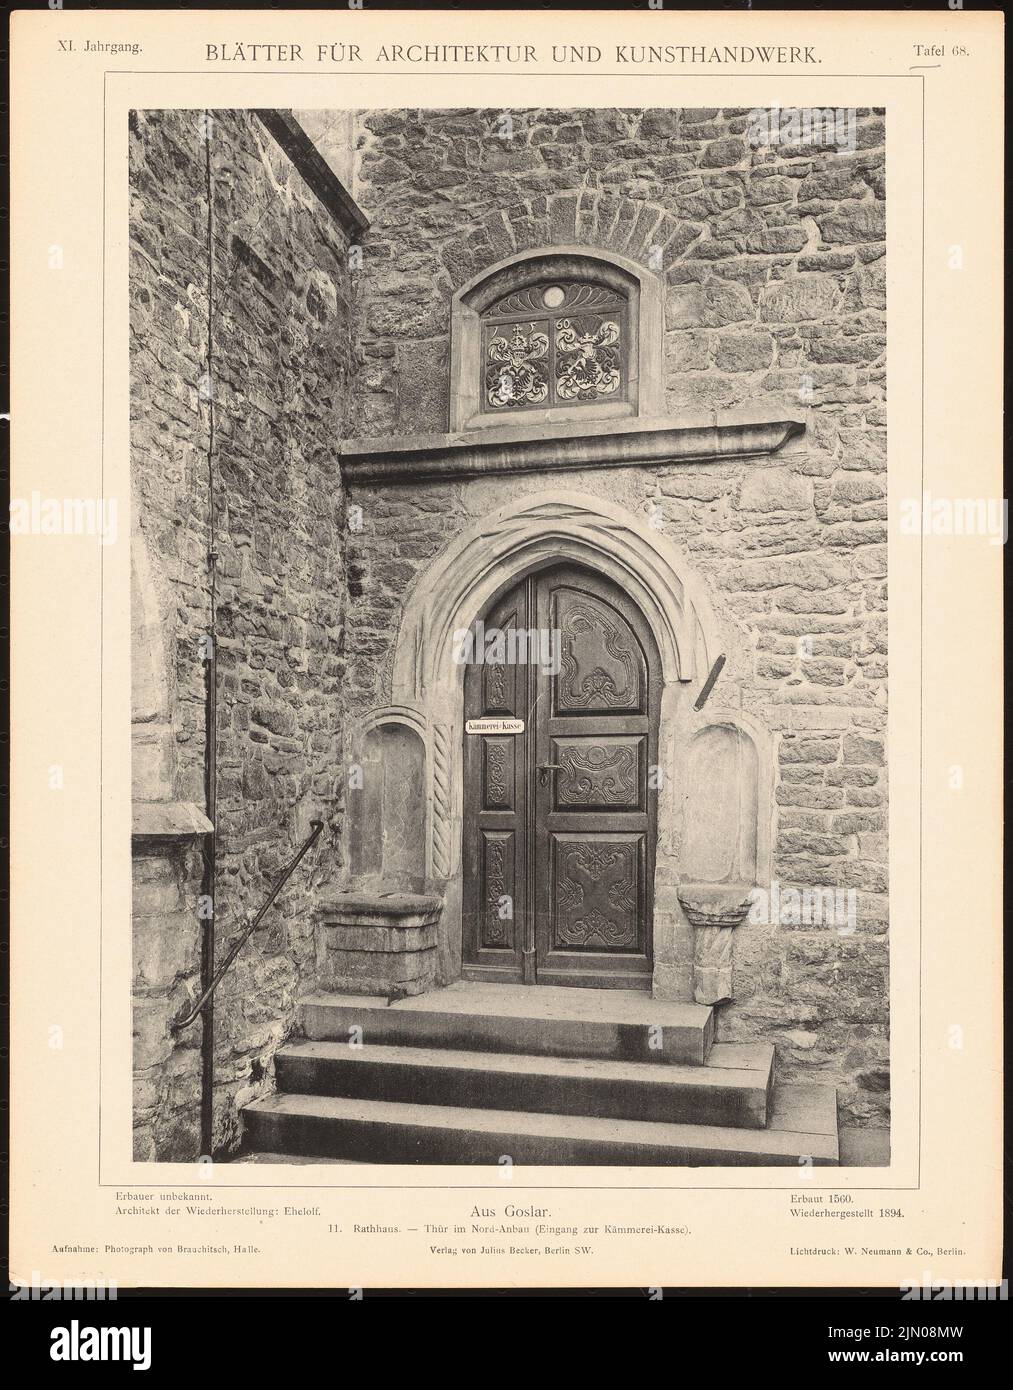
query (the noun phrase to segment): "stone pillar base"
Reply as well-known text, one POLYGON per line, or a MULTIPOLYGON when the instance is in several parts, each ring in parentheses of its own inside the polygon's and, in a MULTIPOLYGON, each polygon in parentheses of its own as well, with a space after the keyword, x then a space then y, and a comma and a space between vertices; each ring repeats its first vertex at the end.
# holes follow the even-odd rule
POLYGON ((318 988, 334 992, 368 995, 418 995, 433 987, 436 976, 437 950, 437 926, 442 910, 442 899, 437 896, 401 893, 342 892, 316 910, 318 988))
POLYGON ((733 929, 744 920, 749 908, 752 886, 744 883, 720 884, 688 883, 679 885, 678 896, 684 912, 694 929, 693 996, 695 1002, 712 1005, 733 999, 733 929))
POLYGON ((693 974, 694 1002, 712 1005, 732 1000, 733 994, 732 945, 732 929, 728 927, 704 927, 697 928, 693 974))

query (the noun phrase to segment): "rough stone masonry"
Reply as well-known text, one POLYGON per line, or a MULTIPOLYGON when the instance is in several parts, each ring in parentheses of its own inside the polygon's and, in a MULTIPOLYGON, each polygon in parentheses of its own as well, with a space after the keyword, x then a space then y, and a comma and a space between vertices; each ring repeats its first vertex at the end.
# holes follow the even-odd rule
MULTIPOLYGON (((341 852, 345 514, 333 443, 345 432, 353 362, 347 237, 259 119, 252 113, 136 112, 131 120, 131 421, 134 546, 144 554, 147 597, 159 612, 166 689, 161 693, 171 737, 134 797, 203 804, 204 671, 202 646, 209 624, 210 507, 213 493, 218 583, 218 885, 214 907, 220 954, 308 830, 310 816, 323 811, 328 831, 309 864, 292 882, 218 991, 216 1009, 216 1149, 235 1143, 238 1104, 268 1086, 269 1064, 313 967, 311 912, 315 886, 341 852)), ((196 987, 195 927, 201 868, 150 854, 135 861, 135 1153, 142 1158, 191 1158, 196 1154, 199 1025, 175 1039, 169 1027, 196 987), (152 953, 145 944, 153 935, 187 947, 152 953)), ((148 766, 135 741, 135 777, 148 766)), ((135 717, 140 674, 135 660, 135 717)))
MULTIPOLYGON (((736 929, 734 1002, 720 1010, 721 1038, 775 1041, 781 1077, 837 1085, 843 1124, 888 1124, 888 998, 886 781, 886 502, 884 117, 860 110, 854 148, 749 145, 747 110, 536 110, 472 110, 356 112, 351 194, 371 222, 352 258, 349 235, 254 112, 217 112, 207 141, 193 112, 137 112, 131 133, 131 273, 133 505, 145 608, 158 614, 164 689, 135 712, 135 797, 202 805, 203 671, 196 647, 208 621, 209 476, 214 476, 219 590, 219 936, 223 944, 322 807, 328 839, 223 984, 216 1028, 216 1145, 234 1144, 237 1105, 269 1088, 270 1056, 291 1026, 295 999, 312 985, 311 913, 316 888, 340 883, 344 856, 342 730, 347 721, 386 698, 394 638, 407 593, 434 556, 476 520, 546 482, 538 475, 343 489, 337 446, 348 435, 390 438, 449 429, 451 295, 463 282, 518 251, 574 244, 619 253, 665 277, 664 384, 668 416, 731 411, 758 400, 806 411, 806 432, 770 459, 576 471, 567 482, 661 525, 708 587, 723 628, 723 698, 762 719, 776 740, 774 875, 782 889, 831 885, 856 891, 853 932, 801 923, 745 923, 736 929), (361 527, 345 527, 346 505, 361 507, 361 527), (212 396, 201 393, 210 354, 212 396)), ((135 860, 135 1113, 138 1157, 193 1156, 199 1032, 176 1041, 168 1027, 195 982, 197 859, 190 848, 135 860)))
MULTIPOLYGON (((495 111, 394 111, 364 114, 359 121, 357 199, 372 221, 355 306, 364 365, 355 390, 356 432, 386 436, 445 430, 448 413, 448 303, 455 286, 515 251, 568 243, 611 249, 648 264, 659 249, 666 276, 665 383, 669 415, 729 410, 755 399, 808 409, 807 432, 771 466, 712 464, 572 473, 571 486, 656 516, 713 590, 730 621, 724 682, 736 682, 739 702, 779 734, 774 875, 783 886, 838 886, 856 890, 856 931, 845 935, 819 926, 746 924, 737 929, 735 1002, 720 1012, 722 1038, 775 1040, 781 1076, 838 1085, 844 1122, 883 1125, 888 1115, 888 999, 886 785, 886 501, 884 120, 878 112, 858 112, 855 152, 817 147, 749 147, 747 110, 561 110, 514 111, 508 140, 495 111)), ((526 477, 386 489, 360 498, 367 524, 349 539, 348 696, 351 706, 378 703, 403 596, 423 566, 461 529, 544 480, 526 477)))

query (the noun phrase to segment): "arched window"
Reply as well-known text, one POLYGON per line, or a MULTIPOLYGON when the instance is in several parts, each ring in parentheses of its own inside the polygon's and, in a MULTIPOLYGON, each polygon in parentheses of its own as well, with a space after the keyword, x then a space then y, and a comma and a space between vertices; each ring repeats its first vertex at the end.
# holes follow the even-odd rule
POLYGON ((511 292, 489 306, 482 314, 482 385, 484 410, 509 412, 539 407, 625 399, 628 386, 628 297, 605 285, 552 279, 511 292))
POLYGON ((661 336, 660 287, 654 277, 630 263, 575 249, 519 255, 465 286, 455 295, 452 352, 451 429, 628 416, 657 412, 651 386, 660 386, 661 336), (650 386, 645 390, 644 359, 651 359, 650 386))

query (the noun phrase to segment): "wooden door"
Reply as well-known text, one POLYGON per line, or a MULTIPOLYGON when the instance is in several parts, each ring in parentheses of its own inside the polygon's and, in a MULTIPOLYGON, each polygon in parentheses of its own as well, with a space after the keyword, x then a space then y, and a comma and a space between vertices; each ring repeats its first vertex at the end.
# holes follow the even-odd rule
POLYGON ((650 988, 652 899, 656 829, 656 778, 660 668, 654 640, 638 607, 614 584, 576 565, 561 565, 528 577, 495 604, 477 631, 483 660, 470 662, 465 681, 465 720, 511 719, 523 721, 523 733, 464 733, 464 973, 471 978, 601 987, 650 988))

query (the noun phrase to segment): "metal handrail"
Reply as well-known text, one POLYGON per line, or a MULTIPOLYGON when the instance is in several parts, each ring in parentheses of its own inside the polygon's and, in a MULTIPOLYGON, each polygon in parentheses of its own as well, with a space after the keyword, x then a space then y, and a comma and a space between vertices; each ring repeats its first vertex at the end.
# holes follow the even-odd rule
POLYGON ((311 832, 294 858, 278 877, 261 907, 249 922, 228 953, 199 999, 187 1015, 172 1025, 174 1031, 189 1027, 201 1013, 223 977, 276 898, 283 887, 303 858, 321 834, 324 824, 321 820, 310 821, 311 832))

